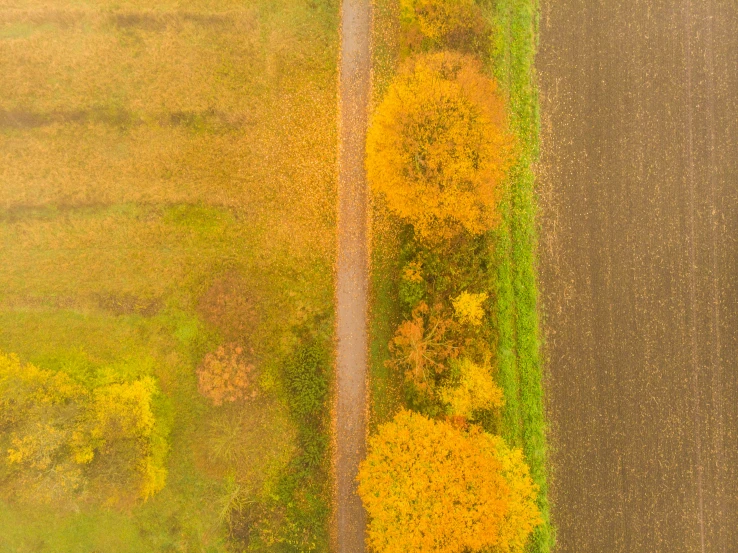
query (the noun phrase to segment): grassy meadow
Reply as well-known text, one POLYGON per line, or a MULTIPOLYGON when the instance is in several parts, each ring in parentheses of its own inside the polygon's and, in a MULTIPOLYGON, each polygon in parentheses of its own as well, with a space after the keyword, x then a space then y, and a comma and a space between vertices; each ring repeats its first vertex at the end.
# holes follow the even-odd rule
POLYGON ((162 490, 146 501, 102 505, 90 497, 63 504, 0 493, 0 550, 13 552, 268 551, 326 551, 329 506, 327 425, 321 408, 327 401, 333 325, 333 258, 335 230, 336 86, 338 3, 333 0, 168 0, 154 3, 137 0, 0 1, 0 277, 0 350, 49 371, 117 371, 154 377, 160 392, 154 403, 155 416, 168 431, 167 482, 162 490), (206 355, 224 344, 238 344, 257 371, 256 397, 217 407, 199 393, 197 371, 206 355))
MULTIPOLYGON (((546 425, 543 394, 543 373, 537 304, 537 236, 535 179, 533 167, 538 157, 538 105, 534 61, 537 44, 538 4, 536 0, 480 0, 479 4, 490 33, 490 40, 480 53, 488 72, 494 75, 506 100, 510 127, 517 140, 516 161, 509 173, 500 204, 501 220, 497 227, 479 241, 487 251, 467 264, 479 263, 485 268, 483 274, 475 276, 486 282, 485 289, 490 295, 488 327, 493 341, 495 376, 504 393, 505 406, 498 415, 482 421, 484 426, 504 437, 506 442, 523 450, 534 481, 539 488, 538 506, 544 522, 533 533, 526 550, 532 553, 547 553, 553 549, 555 538, 549 514, 546 449, 546 425)), ((409 314, 402 304, 398 276, 406 260, 409 240, 403 236, 401 223, 390 215, 380 198, 375 196, 373 204, 373 260, 372 273, 373 295, 371 324, 372 428, 389 420, 407 401, 402 392, 402 377, 384 366, 390 356, 387 346, 397 325, 409 314)), ((378 103, 406 53, 402 44, 398 0, 375 0, 374 103, 378 103)))

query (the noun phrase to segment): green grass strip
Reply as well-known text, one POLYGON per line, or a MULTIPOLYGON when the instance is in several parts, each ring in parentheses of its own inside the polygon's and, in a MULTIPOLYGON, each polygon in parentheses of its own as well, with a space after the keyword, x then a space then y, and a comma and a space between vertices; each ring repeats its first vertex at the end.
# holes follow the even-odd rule
POLYGON ((551 552, 555 539, 549 513, 546 431, 542 383, 543 378, 537 305, 536 250, 537 246, 535 181, 531 166, 538 158, 539 115, 534 63, 537 45, 538 15, 538 0, 496 0, 487 9, 488 17, 495 30, 490 59, 493 72, 508 97, 511 127, 518 138, 520 150, 517 162, 510 172, 508 193, 501 204, 502 223, 496 232, 497 284, 496 321, 498 329, 499 369, 500 383, 505 392, 507 403, 503 416, 503 435, 512 443, 521 445, 528 461, 533 479, 540 488, 538 503, 544 522, 535 532, 529 543, 528 552, 533 553, 551 552))

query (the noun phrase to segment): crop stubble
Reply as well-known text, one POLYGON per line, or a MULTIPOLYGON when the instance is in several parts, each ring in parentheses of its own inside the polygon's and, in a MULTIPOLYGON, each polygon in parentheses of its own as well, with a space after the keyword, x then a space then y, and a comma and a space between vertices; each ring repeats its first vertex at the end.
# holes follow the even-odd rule
POLYGON ((718 1, 637 0, 630 2, 561 1, 543 3, 538 67, 542 94, 541 235, 541 271, 549 372, 548 390, 552 425, 553 508, 560 552, 721 552, 738 551, 738 361, 738 306, 736 302, 738 266, 738 72, 738 4, 718 1))

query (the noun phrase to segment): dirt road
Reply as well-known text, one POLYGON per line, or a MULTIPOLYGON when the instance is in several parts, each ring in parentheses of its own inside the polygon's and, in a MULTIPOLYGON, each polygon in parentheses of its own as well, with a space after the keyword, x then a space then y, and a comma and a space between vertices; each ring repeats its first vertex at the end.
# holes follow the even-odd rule
POLYGON ((355 480, 359 463, 364 456, 366 425, 367 325, 368 255, 367 243, 367 188, 364 167, 365 141, 370 84, 370 41, 371 15, 370 0, 342 0, 342 27, 339 93, 340 100, 339 115, 338 248, 336 283, 337 349, 336 355, 337 375, 335 422, 336 452, 335 460, 336 496, 335 516, 336 548, 339 553, 364 552, 365 512, 356 491, 355 480))
POLYGON ((538 68, 542 94, 542 212, 541 261, 544 319, 547 335, 549 411, 552 423, 553 503, 560 553, 738 552, 738 228, 738 2, 720 0, 543 0, 538 68))

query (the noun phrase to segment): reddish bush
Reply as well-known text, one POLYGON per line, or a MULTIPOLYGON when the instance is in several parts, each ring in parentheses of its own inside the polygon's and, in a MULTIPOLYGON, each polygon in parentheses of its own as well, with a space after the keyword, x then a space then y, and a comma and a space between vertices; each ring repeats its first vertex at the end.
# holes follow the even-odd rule
POLYGON ((257 393, 254 383, 255 371, 254 365, 247 363, 243 356, 243 348, 234 344, 228 344, 220 347, 215 351, 207 354, 197 371, 198 377, 198 388, 201 394, 208 398, 217 406, 225 402, 232 402, 255 397, 257 393))

